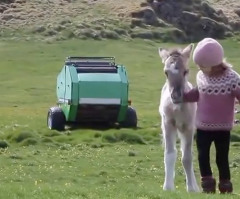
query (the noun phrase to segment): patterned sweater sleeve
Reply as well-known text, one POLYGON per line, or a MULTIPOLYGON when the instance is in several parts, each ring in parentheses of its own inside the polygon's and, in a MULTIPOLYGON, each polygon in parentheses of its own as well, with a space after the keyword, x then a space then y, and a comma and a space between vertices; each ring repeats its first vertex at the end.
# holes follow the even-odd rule
POLYGON ((183 97, 183 102, 197 102, 199 98, 199 92, 197 87, 193 88, 187 92, 184 92, 183 97))
POLYGON ((232 92, 235 98, 236 97, 238 101, 239 103, 240 101, 240 75, 238 73, 234 72, 234 73, 231 83, 232 92))

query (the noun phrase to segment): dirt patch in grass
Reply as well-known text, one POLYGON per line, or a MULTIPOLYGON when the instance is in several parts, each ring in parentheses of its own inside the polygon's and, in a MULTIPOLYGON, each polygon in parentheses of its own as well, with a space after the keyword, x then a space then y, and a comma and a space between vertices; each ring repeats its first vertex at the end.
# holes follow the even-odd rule
POLYGON ((120 133, 110 134, 106 134, 102 136, 104 142, 105 141, 112 143, 121 142, 125 142, 131 144, 146 144, 146 142, 143 137, 137 134, 130 133, 124 132, 118 132, 120 133))

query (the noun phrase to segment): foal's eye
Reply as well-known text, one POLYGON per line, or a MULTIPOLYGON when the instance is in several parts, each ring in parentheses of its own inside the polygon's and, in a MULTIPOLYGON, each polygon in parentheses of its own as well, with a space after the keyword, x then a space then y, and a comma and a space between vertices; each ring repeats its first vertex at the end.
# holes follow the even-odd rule
POLYGON ((185 70, 184 72, 184 76, 188 74, 189 70, 185 70))

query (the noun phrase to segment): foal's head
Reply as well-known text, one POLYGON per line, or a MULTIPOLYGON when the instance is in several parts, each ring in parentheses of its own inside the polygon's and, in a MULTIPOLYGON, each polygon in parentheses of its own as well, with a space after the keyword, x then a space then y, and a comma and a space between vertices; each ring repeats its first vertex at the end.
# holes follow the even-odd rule
POLYGON ((162 48, 159 48, 159 54, 161 58, 164 65, 164 73, 166 74, 169 90, 173 103, 179 103, 182 101, 183 93, 186 81, 186 76, 188 73, 188 61, 190 57, 193 46, 193 44, 189 44, 186 48, 182 49, 174 49, 170 50, 162 48))

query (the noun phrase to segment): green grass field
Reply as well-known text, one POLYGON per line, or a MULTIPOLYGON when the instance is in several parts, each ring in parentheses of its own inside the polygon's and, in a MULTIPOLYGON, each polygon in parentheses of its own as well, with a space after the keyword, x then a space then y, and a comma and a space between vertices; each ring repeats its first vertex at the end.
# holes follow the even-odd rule
MULTIPOLYGON (((176 169, 176 182, 177 188, 175 192, 165 192, 161 190, 164 178, 163 151, 161 144, 160 118, 158 112, 158 108, 161 88, 165 80, 162 70, 162 65, 157 51, 158 47, 175 46, 171 44, 140 40, 126 41, 114 41, 70 40, 52 43, 23 41, 0 41, 0 72, 1 76, 0 87, 1 94, 0 107, 0 144, 1 148, 0 153, 0 198, 16 199, 21 198, 57 199, 64 198, 70 199, 85 198, 151 199, 190 198, 239 198, 240 190, 239 173, 240 157, 239 153, 240 147, 240 130, 238 126, 234 127, 231 147, 230 160, 232 177, 236 195, 222 195, 188 194, 185 190, 185 179, 179 156, 176 169), (117 63, 124 64, 127 68, 130 84, 130 97, 137 112, 139 121, 137 129, 112 129, 80 128, 63 132, 51 131, 47 128, 46 119, 48 109, 56 103, 56 78, 63 65, 65 57, 70 55, 74 56, 115 56, 117 63), (6 143, 10 146, 4 149, 6 143)), ((226 40, 221 42, 225 48, 226 56, 239 73, 240 52, 238 41, 226 40)), ((197 69, 190 61, 190 81, 195 83, 195 76, 197 69)), ((197 178, 199 183, 199 173, 196 158, 196 149, 194 162, 197 178)), ((212 160, 214 172, 218 176, 214 158, 212 160)))

